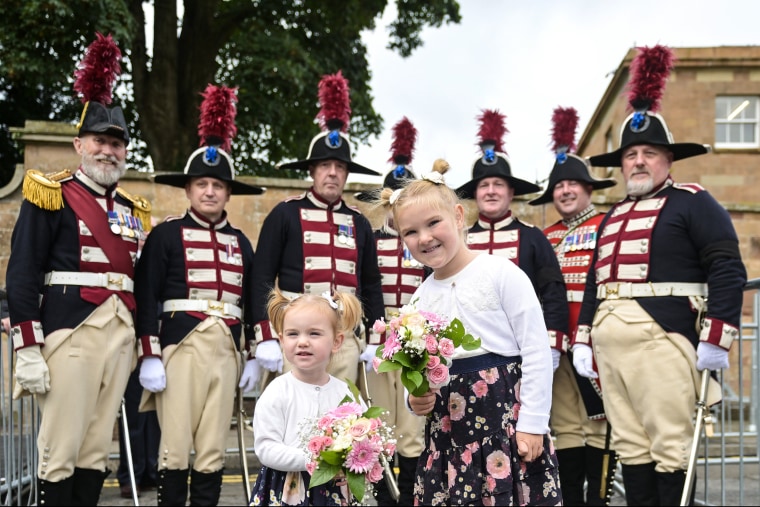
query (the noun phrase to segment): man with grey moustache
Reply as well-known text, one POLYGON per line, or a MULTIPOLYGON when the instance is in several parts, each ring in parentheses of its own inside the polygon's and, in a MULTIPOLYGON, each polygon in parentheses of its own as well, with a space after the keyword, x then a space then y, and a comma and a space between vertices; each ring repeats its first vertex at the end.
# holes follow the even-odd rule
POLYGON ((28 170, 23 186, 24 198, 11 238, 12 249, 6 276, 12 341, 16 353, 14 398, 29 394, 36 395, 41 417, 37 443, 37 505, 97 505, 106 474, 113 427, 133 363, 135 348, 133 277, 138 241, 150 226, 150 205, 143 199, 132 196, 117 186, 126 169, 125 162, 130 137, 121 107, 107 107, 115 75, 103 77, 103 68, 118 74, 120 53, 112 38, 100 35, 90 46, 76 77, 74 88, 83 95, 84 107, 73 144, 82 161, 77 171, 63 170, 50 175, 28 170))

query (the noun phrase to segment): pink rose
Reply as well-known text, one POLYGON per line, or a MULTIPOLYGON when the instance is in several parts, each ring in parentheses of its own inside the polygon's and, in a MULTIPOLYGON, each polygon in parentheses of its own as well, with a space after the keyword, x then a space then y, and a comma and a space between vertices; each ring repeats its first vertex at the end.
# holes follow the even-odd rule
POLYGON ((431 334, 425 335, 426 347, 428 353, 432 355, 438 353, 438 342, 435 336, 431 334))
POLYGON ((350 435, 355 439, 362 437, 370 431, 372 424, 370 420, 365 418, 361 418, 356 421, 349 429, 350 435))
POLYGON ((371 483, 375 483, 379 481, 383 478, 383 466, 378 462, 374 463, 370 471, 366 475, 367 478, 371 483))
POLYGON ((449 370, 447 366, 440 364, 434 368, 428 370, 427 374, 428 380, 432 387, 437 388, 447 384, 449 380, 449 370))
POLYGON ((441 361, 439 357, 435 355, 430 355, 426 366, 428 369, 432 369, 440 365, 441 361))
POLYGON ((455 348, 453 343, 451 339, 446 338, 442 338, 438 344, 439 352, 446 358, 450 358, 453 356, 455 348))
POLYGON ((376 333, 381 334, 385 332, 387 327, 383 319, 379 319, 374 322, 372 330, 376 333))
POLYGON ((382 363, 382 359, 376 356, 372 358, 372 367, 377 374, 379 365, 382 363))
POLYGON ((307 470, 310 475, 313 475, 315 468, 316 470, 317 465, 315 462, 311 461, 306 464, 306 466, 307 470))

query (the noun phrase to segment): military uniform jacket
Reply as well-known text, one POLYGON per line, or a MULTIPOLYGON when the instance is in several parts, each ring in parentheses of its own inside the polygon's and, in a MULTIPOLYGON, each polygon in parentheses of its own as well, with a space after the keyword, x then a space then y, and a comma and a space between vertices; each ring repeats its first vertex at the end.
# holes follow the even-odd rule
MULTIPOLYGON (((411 256, 411 252, 406 248, 397 231, 384 226, 374 232, 379 267, 381 272, 383 297, 386 313, 386 322, 390 321, 390 314, 399 311, 402 306, 410 303, 414 293, 424 280, 432 271, 411 256)), ((379 344, 385 342, 385 334, 369 333, 369 344, 379 344)))
MULTIPOLYGON (((566 286, 569 312, 569 332, 574 333, 582 303, 587 274, 590 267, 596 242, 597 232, 604 215, 599 213, 592 205, 569 221, 561 220, 545 229, 544 233, 552 246, 559 262, 566 286)), ((589 419, 600 419, 605 417, 599 379, 591 379, 580 376, 573 367, 574 376, 589 419)))
POLYGON ((549 332, 551 347, 560 350, 566 350, 568 342, 568 309, 565 286, 559 264, 551 245, 541 230, 529 224, 522 222, 509 211, 505 217, 495 220, 491 220, 481 214, 468 231, 467 242, 470 249, 509 258, 527 274, 541 303, 546 326, 549 332))
POLYGON ((44 336, 63 328, 75 328, 101 304, 113 294, 117 294, 131 311, 135 309, 134 293, 116 288, 77 285, 45 284, 52 272, 85 273, 114 273, 119 281, 133 278, 139 228, 131 218, 127 226, 127 216, 132 217, 133 203, 118 193, 116 185, 105 189, 78 170, 73 176, 60 180, 63 205, 59 210, 46 210, 27 200, 23 200, 11 240, 12 252, 9 260, 6 277, 13 340, 15 349, 37 344, 44 345, 44 336), (109 211, 121 225, 112 230, 109 223, 109 211))
MULTIPOLYGON (((697 184, 676 184, 669 178, 661 187, 649 195, 638 198, 627 198, 615 205, 605 216, 600 226, 596 249, 587 281, 574 342, 587 343, 591 337, 582 327, 589 329, 602 299, 597 299, 597 286, 602 284, 613 285, 618 282, 644 283, 706 283, 709 300, 701 339, 728 348, 740 325, 743 290, 746 280, 746 271, 740 256, 737 237, 729 213, 706 191, 697 184)), ((696 329, 698 310, 687 296, 634 297, 665 331, 682 334, 696 346, 700 338, 696 329)))
POLYGON ((365 321, 371 323, 384 316, 384 308, 380 274, 373 231, 369 221, 357 210, 348 206, 341 200, 331 205, 312 191, 285 200, 274 207, 262 224, 257 247, 257 261, 253 271, 254 289, 253 321, 255 325, 256 342, 276 338, 269 324, 266 308, 268 296, 276 281, 280 290, 295 293, 321 294, 326 291, 353 292, 362 302, 365 321))
MULTIPOLYGON (((163 307, 167 301, 186 300, 206 300, 219 307, 218 303, 226 303, 243 309, 243 321, 250 322, 251 284, 255 250, 243 232, 230 225, 225 214, 219 222, 212 223, 190 208, 181 218, 166 221, 156 226, 146 240, 136 268, 136 294, 138 303, 136 330, 140 343, 137 356, 161 356, 161 348, 178 343, 194 329, 200 321, 212 314, 201 311, 166 311, 163 307)), ((239 346, 243 325, 241 319, 228 315, 215 314, 228 325, 239 346)))

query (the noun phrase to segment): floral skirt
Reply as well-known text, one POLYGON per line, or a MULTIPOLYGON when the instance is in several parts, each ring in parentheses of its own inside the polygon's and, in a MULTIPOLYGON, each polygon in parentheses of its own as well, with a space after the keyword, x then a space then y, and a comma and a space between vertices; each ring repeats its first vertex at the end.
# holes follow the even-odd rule
POLYGON ((262 466, 252 490, 249 506, 337 506, 346 504, 345 495, 346 489, 335 485, 334 481, 308 489, 310 477, 309 472, 283 472, 262 466))
POLYGON ((520 407, 521 358, 504 358, 509 363, 477 371, 452 375, 449 385, 440 388, 434 409, 428 416, 425 432, 425 448, 418 462, 414 491, 416 505, 562 505, 557 459, 550 436, 544 436, 544 454, 530 463, 523 462, 518 455, 515 429, 520 407))

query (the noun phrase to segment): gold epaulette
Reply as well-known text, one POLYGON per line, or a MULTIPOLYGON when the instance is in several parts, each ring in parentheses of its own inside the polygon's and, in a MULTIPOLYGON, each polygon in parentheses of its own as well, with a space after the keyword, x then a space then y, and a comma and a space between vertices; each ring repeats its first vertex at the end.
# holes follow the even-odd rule
POLYGON ((116 191, 119 195, 133 204, 133 215, 141 220, 144 232, 148 232, 152 229, 151 218, 151 213, 152 207, 149 201, 142 197, 133 195, 129 193, 121 187, 117 187, 116 191))
POLYGON ((26 171, 22 187, 22 193, 25 199, 40 208, 51 211, 56 211, 63 208, 64 204, 60 182, 71 177, 72 173, 67 169, 52 173, 45 174, 38 170, 32 169, 26 171))

